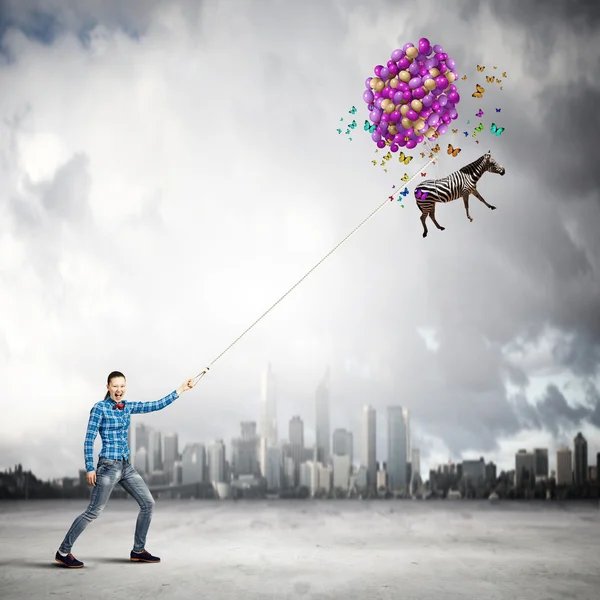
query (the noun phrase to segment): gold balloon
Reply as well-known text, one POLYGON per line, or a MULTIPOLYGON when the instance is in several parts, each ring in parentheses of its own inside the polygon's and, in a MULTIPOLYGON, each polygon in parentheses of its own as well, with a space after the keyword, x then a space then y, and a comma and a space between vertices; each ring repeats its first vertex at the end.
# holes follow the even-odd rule
POLYGON ((432 138, 435 131, 433 127, 429 127, 425 133, 424 135, 428 138, 432 138))
POLYGON ((403 117, 401 121, 402 126, 406 129, 411 129, 412 127, 412 123, 407 117, 403 117))
POLYGON ((429 72, 431 76, 435 78, 435 77, 439 76, 440 72, 439 69, 438 69, 434 67, 434 68, 429 69, 429 72))
POLYGON ((372 89, 374 89, 376 84, 379 79, 378 77, 372 77, 369 84, 372 89))
POLYGON ((409 47, 406 51, 406 56, 411 59, 415 59, 418 56, 419 52, 417 48, 413 46, 414 47, 409 47))
POLYGON ((388 128, 388 130, 391 134, 396 135, 397 133, 397 128, 395 124, 390 124, 388 128))
POLYGON ((455 74, 449 71, 445 73, 445 76, 450 83, 453 83, 455 80, 455 74))
POLYGON ((402 106, 401 104, 397 104, 395 107, 396 112, 397 111, 400 111, 402 106))
POLYGON ((432 91, 436 86, 435 80, 433 79, 429 79, 425 81, 423 85, 428 91, 432 91))
POLYGON ((380 78, 376 83, 374 89, 379 92, 380 92, 384 89, 385 85, 385 84, 380 78))
POLYGON ((412 77, 412 76, 407 70, 403 70, 402 72, 401 70, 398 76, 400 80, 407 83, 408 82, 409 82, 412 77))
POLYGON ((423 106, 422 102, 421 101, 417 99, 413 99, 411 103, 411 106, 414 111, 418 113, 422 110, 423 106))
POLYGON ((390 102, 384 109, 385 113, 390 114, 395 110, 395 108, 394 104, 390 101, 390 102))
POLYGON ((395 78, 391 79, 391 80, 389 83, 390 87, 395 89, 398 87, 399 83, 399 82, 396 76, 395 78))
POLYGON ((423 131, 425 128, 425 121, 421 118, 419 118, 415 123, 414 129, 418 132, 421 132, 420 135, 422 135, 422 129, 423 131))
POLYGON ((392 101, 387 98, 381 102, 381 109, 383 110, 387 109, 386 108, 391 102, 392 101))
POLYGON ((408 104, 404 104, 404 105, 400 107, 400 112, 403 117, 407 116, 406 115, 406 114, 410 108, 408 104))

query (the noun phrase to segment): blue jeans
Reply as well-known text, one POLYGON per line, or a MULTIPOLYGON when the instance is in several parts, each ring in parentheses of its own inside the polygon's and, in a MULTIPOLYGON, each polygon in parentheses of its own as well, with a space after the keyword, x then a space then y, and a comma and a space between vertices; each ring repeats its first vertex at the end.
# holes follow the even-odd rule
POLYGON ((76 518, 60 546, 59 551, 65 554, 70 553, 74 543, 91 521, 97 518, 105 506, 117 482, 136 500, 140 507, 135 529, 133 550, 138 553, 145 549, 146 538, 151 520, 155 502, 145 482, 128 460, 111 460, 100 457, 96 471, 96 485, 93 489, 90 502, 86 510, 76 518))

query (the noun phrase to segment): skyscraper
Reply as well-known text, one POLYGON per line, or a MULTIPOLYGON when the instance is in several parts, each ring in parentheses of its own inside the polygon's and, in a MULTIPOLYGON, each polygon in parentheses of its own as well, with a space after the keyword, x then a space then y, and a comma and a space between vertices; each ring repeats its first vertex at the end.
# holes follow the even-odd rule
POLYGON ((255 422, 241 422, 241 437, 232 440, 231 468, 234 476, 239 477, 243 475, 248 475, 259 476, 259 459, 260 439, 257 434, 255 422))
MULTIPOLYGON (((182 474, 182 484, 200 483, 206 481, 206 453, 204 445, 199 443, 187 444, 183 451, 181 464, 182 474)), ((173 464, 173 470, 176 468, 173 464)))
POLYGON ((330 374, 329 367, 326 372, 316 391, 315 403, 316 413, 316 426, 315 430, 316 436, 316 455, 317 462, 326 463, 329 461, 330 455, 331 432, 330 427, 329 384, 330 374))
POLYGON ((399 491, 405 489, 408 483, 408 475, 407 464, 409 455, 409 418, 408 409, 398 406, 388 407, 388 451, 387 470, 388 474, 389 488, 394 491, 399 491))
POLYGON ((353 462, 353 433, 344 429, 337 429, 333 432, 332 441, 332 451, 334 456, 349 456, 351 466, 353 462))
POLYGON ((135 447, 136 469, 138 470, 142 469, 146 473, 149 471, 150 437, 151 428, 147 427, 142 423, 136 424, 135 433, 135 447), (139 453, 143 450, 143 453, 139 453))
POLYGON ((293 477, 289 485, 296 486, 300 485, 300 465, 302 462, 304 451, 304 425, 302 419, 298 416, 293 416, 289 423, 289 454, 293 461, 293 477))
POLYGON ((535 456, 533 452, 529 452, 525 449, 520 449, 515 456, 515 485, 518 487, 523 486, 527 488, 531 488, 534 487, 535 481, 535 456))
POLYGON ((225 446, 223 440, 215 440, 208 448, 208 481, 214 484, 225 481, 225 446))
POLYGON ((164 435, 164 469, 171 477, 174 472, 175 464, 178 460, 179 456, 178 443, 178 434, 171 432, 164 435))
POLYGON ((262 376, 261 381, 261 411, 260 436, 266 439, 267 446, 278 444, 276 398, 275 377, 269 362, 267 370, 262 376))
POLYGON ((574 439, 574 481, 576 485, 581 485, 587 481, 588 477, 588 451, 587 442, 580 431, 574 439))
POLYGON ((572 460, 572 451, 567 447, 561 447, 557 449, 557 456, 556 481, 557 485, 571 485, 573 481, 572 460))
POLYGON ((361 422, 361 458, 360 463, 366 470, 367 487, 374 489, 376 485, 377 470, 376 457, 376 410, 372 407, 368 405, 363 407, 361 422))
POLYGON ((548 448, 534 448, 535 470, 535 476, 538 477, 547 478, 549 471, 548 448))

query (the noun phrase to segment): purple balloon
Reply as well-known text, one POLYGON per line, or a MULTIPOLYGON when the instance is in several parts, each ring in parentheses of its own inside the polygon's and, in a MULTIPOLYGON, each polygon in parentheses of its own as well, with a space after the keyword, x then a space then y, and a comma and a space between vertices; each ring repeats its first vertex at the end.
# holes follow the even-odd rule
POLYGON ((456 103, 456 99, 458 96, 457 92, 455 91, 450 91, 448 94, 448 100, 453 103, 456 103))
POLYGON ((382 67, 380 71, 380 76, 383 81, 387 80, 389 76, 389 71, 386 67, 382 67))
POLYGON ((427 92, 423 87, 417 87, 417 88, 413 90, 413 97, 420 100, 426 96, 427 92))
POLYGON ((422 81, 420 77, 413 77, 409 82, 409 87, 413 90, 420 86, 421 86, 422 81))
POLYGON ((436 87, 436 88, 429 93, 433 94, 433 96, 437 98, 437 97, 443 93, 443 91, 436 87))
POLYGON ((427 94, 422 98, 422 102, 425 107, 431 107, 431 106, 433 102, 433 97, 431 94, 427 94))
POLYGON ((418 73, 420 77, 423 77, 429 74, 429 73, 428 69, 424 66, 419 69, 419 73, 418 73))
POLYGON ((421 39, 420 37, 418 44, 420 45, 429 46, 430 44, 429 38, 423 37, 421 39))
POLYGON ((440 118, 438 114, 434 113, 430 115, 430 116, 427 120, 427 122, 430 126, 435 127, 439 122, 440 118))
POLYGON ((390 115, 386 113, 383 113, 381 117, 381 122, 383 122, 388 123, 390 119, 390 115))
POLYGON ((380 77, 381 69, 385 68, 381 65, 377 65, 374 69, 374 73, 376 77, 380 77))
POLYGON ((419 65, 415 62, 414 62, 409 66, 408 71, 409 73, 414 76, 414 75, 418 74, 420 69, 419 65))
POLYGON ((374 96, 372 91, 370 90, 365 90, 363 93, 363 99, 365 103, 370 104, 373 100, 374 96))
POLYGON ((394 135, 393 140, 395 143, 399 143, 403 138, 403 135, 402 135, 398 133, 394 135))
POLYGON ((400 103, 403 98, 403 92, 399 91, 396 91, 394 95, 393 100, 394 104, 397 105, 400 103))
POLYGON ((457 91, 456 96, 457 96, 455 100, 454 101, 455 106, 457 104, 460 102, 460 96, 457 91))
POLYGON ((407 142, 406 147, 408 149, 412 149, 416 147, 417 143, 415 139, 411 139, 407 142))
POLYGON ((409 42, 407 43, 405 43, 403 47, 404 52, 406 52, 407 49, 411 47, 415 47, 413 46, 415 45, 409 42))
POLYGON ((450 69, 454 69, 456 66, 456 61, 452 58, 447 58, 446 63, 446 64, 450 69))
POLYGON ((398 61, 398 66, 400 70, 404 70, 408 68, 409 67, 411 63, 409 59, 405 57, 404 57, 398 61))
POLYGON ((370 113, 370 120, 374 123, 379 123, 381 119, 382 115, 382 111, 380 109, 376 108, 370 113))
POLYGON ((392 52, 391 57, 392 61, 396 62, 400 60, 404 55, 404 51, 400 49, 396 49, 392 52))
POLYGON ((385 121, 382 119, 377 128, 377 131, 382 135, 387 133, 389 124, 385 121))
POLYGON ((409 120, 414 121, 416 121, 419 117, 418 113, 411 108, 406 112, 406 116, 409 120))
POLYGON ((449 110, 448 114, 449 114, 451 119, 454 120, 457 118, 458 114, 455 108, 453 108, 449 110))
POLYGON ((367 90, 370 90, 371 88, 370 83, 372 79, 372 77, 368 77, 365 81, 365 86, 367 90))
POLYGON ((403 92, 403 100, 407 101, 405 102, 410 102, 412 99, 412 95, 411 91, 405 91, 407 92, 403 92))
POLYGON ((399 91, 404 92, 409 90, 409 87, 407 82, 401 81, 400 83, 399 81, 398 89, 399 91))
POLYGON ((380 99, 378 98, 382 98, 382 93, 380 92, 375 92, 374 95, 375 100, 380 99))
POLYGON ((447 96, 443 95, 439 97, 438 101, 440 106, 444 107, 448 103, 448 99, 447 96))
POLYGON ((441 107, 439 100, 435 100, 431 105, 432 110, 437 113, 440 111, 441 107))
POLYGON ((397 152, 399 148, 397 144, 393 143, 390 146, 390 151, 394 153, 397 152))
POLYGON ((417 136, 417 140, 416 138, 417 143, 419 143, 423 142, 424 138, 424 136, 422 135, 417 136))
POLYGON ((392 63, 388 68, 389 74, 392 76, 394 76, 398 74, 399 70, 396 64, 392 63))
POLYGON ((443 52, 443 48, 440 44, 432 46, 435 53, 441 53, 443 52))
POLYGON ((437 88, 443 91, 448 85, 448 80, 443 75, 439 75, 439 76, 435 78, 435 80, 437 88))
POLYGON ((429 58, 424 62, 424 66, 427 70, 431 69, 434 66, 431 58, 429 58))
POLYGON ((441 64, 439 67, 440 73, 443 74, 447 72, 448 70, 447 66, 445 64, 441 64))
POLYGON ((443 123, 447 125, 450 124, 451 120, 450 116, 448 114, 444 114, 443 116, 442 114, 442 119, 443 123))
POLYGON ((401 118, 401 114, 398 110, 394 110, 390 115, 390 121, 393 123, 397 123, 401 118))
POLYGON ((386 144, 384 140, 380 139, 377 143, 377 147, 380 149, 384 148, 386 145, 386 144))
POLYGON ((406 147, 407 143, 403 136, 398 142, 397 142, 400 147, 406 147))
POLYGON ((375 106, 377 109, 381 109, 381 104, 384 99, 383 97, 380 97, 375 99, 375 106))
POLYGON ((420 112, 420 117, 424 119, 425 120, 427 120, 432 113, 432 110, 429 108, 423 108, 420 112))
POLYGON ((442 135, 446 134, 448 131, 448 125, 446 124, 442 124, 438 127, 437 131, 442 135))
POLYGON ((376 131, 374 131, 371 135, 372 141, 377 142, 381 139, 381 134, 376 131))
POLYGON ((456 85, 454 84, 450 84, 450 88, 449 88, 451 92, 456 92, 457 90, 456 85))

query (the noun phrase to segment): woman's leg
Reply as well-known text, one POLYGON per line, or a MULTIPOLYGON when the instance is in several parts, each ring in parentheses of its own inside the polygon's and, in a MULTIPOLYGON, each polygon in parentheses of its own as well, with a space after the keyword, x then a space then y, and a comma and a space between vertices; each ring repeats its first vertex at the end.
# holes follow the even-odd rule
POLYGON ((135 530, 133 552, 140 552, 145 549, 146 539, 152 516, 155 503, 151 493, 143 479, 130 463, 124 470, 120 484, 137 502, 140 507, 135 530))
POLYGON ((86 510, 76 518, 60 546, 58 551, 63 554, 69 554, 74 544, 77 539, 92 520, 96 519, 104 508, 116 484, 121 476, 121 463, 113 460, 104 459, 100 459, 96 472, 97 479, 96 484, 92 491, 90 502, 86 510))

